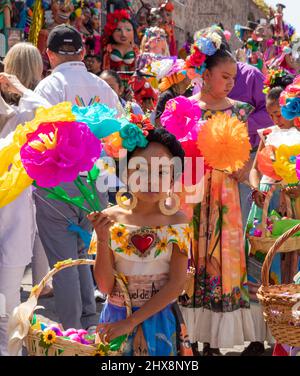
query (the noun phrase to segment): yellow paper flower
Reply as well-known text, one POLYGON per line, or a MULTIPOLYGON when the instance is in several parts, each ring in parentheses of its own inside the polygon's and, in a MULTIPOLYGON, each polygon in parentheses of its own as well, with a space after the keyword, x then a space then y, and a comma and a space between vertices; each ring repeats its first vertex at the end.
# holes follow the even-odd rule
POLYGON ((70 264, 73 261, 72 258, 69 258, 69 259, 57 262, 58 263, 54 264, 54 268, 57 269, 61 268, 62 266, 70 264))
POLYGON ((48 345, 50 345, 54 343, 56 339, 56 333, 52 330, 46 330, 43 334, 43 338, 44 342, 48 345))
POLYGON ((38 320, 34 325, 31 326, 31 329, 34 330, 41 330, 41 324, 38 320))
POLYGON ((23 124, 18 125, 13 135, 12 141, 0 151, 0 208, 8 204, 18 197, 24 190, 32 184, 32 179, 27 175, 20 158, 20 150, 21 148, 27 140, 27 134, 34 132, 42 122, 48 122, 65 121, 69 122, 77 120, 72 113, 72 104, 69 102, 64 102, 48 109, 41 107, 37 109, 33 120, 22 125, 23 124))
POLYGON ((273 162, 274 172, 279 176, 288 184, 294 184, 298 183, 298 179, 296 173, 296 156, 300 154, 300 145, 289 146, 285 145, 280 145, 275 152, 275 162, 273 162))

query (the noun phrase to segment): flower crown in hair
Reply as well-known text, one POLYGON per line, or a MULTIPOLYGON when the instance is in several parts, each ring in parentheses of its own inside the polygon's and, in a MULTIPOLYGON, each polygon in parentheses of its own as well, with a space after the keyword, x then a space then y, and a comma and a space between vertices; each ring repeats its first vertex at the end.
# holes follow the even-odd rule
POLYGON ((107 21, 104 30, 104 34, 107 36, 111 36, 116 29, 118 25, 119 22, 123 22, 131 20, 130 19, 130 15, 126 10, 122 9, 123 10, 115 10, 114 12, 107 15, 107 21))
POLYGON ((221 48, 222 40, 221 36, 217 33, 215 29, 210 29, 205 32, 199 32, 194 35, 195 41, 191 48, 191 54, 187 57, 186 62, 186 68, 195 68, 196 73, 203 74, 206 68, 205 61, 207 57, 213 55, 221 48))
POLYGON ((280 68, 276 69, 276 68, 269 70, 264 82, 264 87, 263 92, 264 94, 268 94, 271 89, 274 85, 277 79, 280 78, 284 77, 288 74, 287 73, 284 69, 280 68))

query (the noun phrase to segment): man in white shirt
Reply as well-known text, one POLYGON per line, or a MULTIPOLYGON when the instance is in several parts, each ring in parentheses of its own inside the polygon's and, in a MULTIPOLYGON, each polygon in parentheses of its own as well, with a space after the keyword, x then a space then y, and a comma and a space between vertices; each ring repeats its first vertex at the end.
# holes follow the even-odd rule
MULTIPOLYGON (((118 114, 122 115, 122 107, 115 92, 101 79, 88 71, 82 61, 85 53, 81 37, 78 31, 69 25, 59 25, 50 32, 47 43, 47 53, 53 70, 51 75, 42 80, 34 91, 54 105, 64 101, 70 101, 74 104, 80 104, 86 106, 96 100, 118 110, 118 114)), ((35 196, 37 213, 36 215, 39 234, 44 247, 51 267, 58 261, 70 258, 86 257, 86 248, 77 233, 72 232, 67 229, 68 225, 66 218, 70 219, 77 225, 90 232, 91 228, 85 212, 78 208, 55 200, 47 199, 47 195, 42 190, 38 189, 35 196)), ((96 307, 94 296, 94 288, 90 266, 80 266, 67 269, 55 275, 53 281, 54 293, 57 313, 64 328, 87 328, 97 324, 96 307)), ((80 192, 70 183, 60 185, 72 196, 76 196, 80 192)), ((107 196, 99 195, 103 207, 107 206, 107 196)))

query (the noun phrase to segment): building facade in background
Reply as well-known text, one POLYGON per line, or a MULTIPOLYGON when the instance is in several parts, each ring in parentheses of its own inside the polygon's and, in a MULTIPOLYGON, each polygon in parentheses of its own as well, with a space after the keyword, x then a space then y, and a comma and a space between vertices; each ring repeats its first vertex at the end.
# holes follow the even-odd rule
MULTIPOLYGON (((253 21, 258 20, 261 18, 266 18, 266 14, 261 10, 257 4, 264 4, 264 0, 172 0, 174 7, 174 16, 176 37, 179 49, 186 40, 186 36, 188 32, 192 35, 196 31, 216 23, 222 22, 223 26, 232 33, 231 45, 234 49, 240 46, 240 43, 234 34, 234 24, 241 24, 246 25, 248 19, 253 21)), ((133 0, 132 3, 134 10, 137 11, 141 6, 141 0, 133 0)), ((159 0, 144 0, 144 3, 148 3, 155 7, 159 2, 159 0)))

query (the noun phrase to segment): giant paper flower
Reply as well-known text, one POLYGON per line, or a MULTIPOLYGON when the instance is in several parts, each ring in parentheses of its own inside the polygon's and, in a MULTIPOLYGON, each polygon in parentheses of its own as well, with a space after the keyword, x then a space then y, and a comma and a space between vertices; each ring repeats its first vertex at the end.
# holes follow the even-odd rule
POLYGON ((201 110, 197 102, 189 99, 183 96, 180 96, 169 100, 166 104, 165 109, 160 119, 162 125, 171 133, 175 135, 177 139, 184 138, 195 126, 201 117, 201 110))
POLYGON ((148 142, 142 131, 139 127, 134 124, 130 123, 127 123, 126 125, 122 127, 120 131, 120 135, 122 139, 122 146, 126 149, 131 152, 132 151, 137 147, 144 148, 148 145, 148 142))
POLYGON ((50 123, 41 123, 37 130, 29 135, 27 141, 22 147, 20 152, 22 162, 29 176, 36 181, 37 184, 42 187, 54 187, 63 182, 70 182, 75 180, 80 172, 91 170, 95 161, 100 157, 101 149, 100 141, 94 136, 87 125, 83 123, 73 122, 62 122, 50 123))
POLYGON ((64 102, 48 109, 43 107, 37 109, 33 120, 17 126, 16 130, 1 142, 0 149, 0 208, 10 203, 32 183, 32 179, 27 175, 20 158, 20 149, 27 140, 27 134, 35 131, 41 122, 54 121, 74 121, 75 117, 70 110, 72 106, 70 102, 64 102))
POLYGON ((27 140, 27 134, 35 131, 41 123, 52 122, 71 122, 76 120, 75 116, 72 112, 72 106, 71 102, 63 102, 59 104, 48 108, 41 107, 36 110, 35 116, 33 120, 29 122, 26 122, 24 126, 22 125, 18 125, 14 133, 14 137, 13 138, 17 145, 21 147, 27 140))
POLYGON ((275 147, 271 145, 267 145, 267 146, 262 149, 262 150, 258 152, 257 157, 258 168, 261 173, 275 180, 281 180, 281 177, 276 174, 274 170, 273 162, 275 161, 275 153, 276 149, 275 147))
POLYGON ((287 184, 296 184, 298 181, 296 171, 296 158, 300 153, 300 145, 290 146, 284 145, 280 145, 275 153, 275 161, 273 165, 275 173, 281 177, 287 184))
POLYGON ((106 137, 115 132, 118 132, 121 128, 122 124, 121 120, 116 119, 117 111, 101 103, 94 103, 93 105, 86 107, 80 107, 76 105, 72 106, 72 111, 76 118, 76 122, 83 122, 87 124, 94 135, 98 138, 102 138, 106 137))
POLYGON ((249 141, 248 132, 245 124, 239 121, 237 117, 231 117, 225 113, 219 113, 221 114, 216 114, 211 118, 201 127, 199 131, 197 144, 199 149, 203 155, 207 164, 215 169, 225 170, 229 172, 233 172, 238 170, 244 166, 250 155, 251 145, 249 141))

